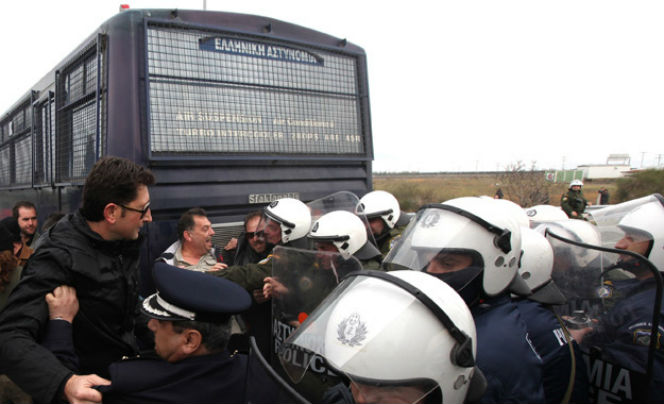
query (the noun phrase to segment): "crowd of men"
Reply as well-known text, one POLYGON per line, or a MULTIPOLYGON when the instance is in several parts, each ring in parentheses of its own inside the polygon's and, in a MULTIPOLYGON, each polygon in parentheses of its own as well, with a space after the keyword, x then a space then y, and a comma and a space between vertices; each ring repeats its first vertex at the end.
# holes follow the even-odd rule
MULTIPOLYGON (((279 199, 245 217, 242 233, 222 248, 213 245, 214 228, 204 209, 195 206, 180 215, 174 242, 157 258, 152 272, 156 293, 143 297, 138 293, 141 228, 152 220, 150 188, 156 180, 151 171, 124 158, 104 157, 94 165, 84 184, 81 208, 72 214, 49 217, 39 235, 36 206, 26 200, 15 204, 12 217, 0 221, 0 374, 6 375, 1 387, 5 401, 65 402, 268 402, 306 399, 313 402, 475 402, 580 403, 598 399, 583 354, 594 348, 613 366, 649 378, 645 396, 655 403, 664 397, 655 386, 664 381, 664 361, 654 311, 659 270, 664 270, 664 198, 658 194, 606 208, 588 218, 580 183, 573 182, 560 202, 566 218, 532 214, 508 200, 489 197, 463 197, 421 207, 415 215, 402 214, 397 199, 386 191, 371 191, 348 206, 329 204, 326 209, 291 198, 279 199), (281 321, 292 334, 275 350, 273 327, 281 321), (591 319, 581 325, 573 320, 579 307, 588 308, 591 319), (271 368, 254 359, 272 355, 271 368), (295 360, 292 352, 307 352, 306 360, 295 360), (9 386, 27 395, 8 397, 9 386), (316 357, 324 358, 325 371, 316 368, 316 357)), ((622 385, 608 390, 622 397, 636 393, 622 385)))

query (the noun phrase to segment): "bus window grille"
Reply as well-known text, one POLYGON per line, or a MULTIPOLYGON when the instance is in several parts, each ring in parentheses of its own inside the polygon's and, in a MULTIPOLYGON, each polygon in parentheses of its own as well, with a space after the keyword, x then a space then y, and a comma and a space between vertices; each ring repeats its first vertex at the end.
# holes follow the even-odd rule
POLYGON ((167 27, 152 24, 147 29, 150 114, 150 143, 152 153, 194 154, 199 153, 252 153, 299 155, 360 155, 365 153, 360 111, 361 99, 357 85, 357 60, 349 55, 277 42, 255 37, 234 34, 167 27), (249 50, 238 53, 216 51, 222 40, 237 40, 249 50), (273 54, 296 50, 307 63, 264 56, 269 48, 273 54))
POLYGON ((56 101, 58 111, 57 115, 56 164, 56 182, 63 182, 82 181, 98 158, 97 145, 97 127, 100 118, 97 114, 96 96, 97 90, 97 77, 98 73, 96 47, 91 47, 89 51, 61 74, 56 101))
POLYGON ((0 186, 9 186, 11 183, 11 152, 10 145, 6 145, 1 147, 0 148, 0 186))
POLYGON ((15 185, 31 185, 32 179, 32 135, 27 135, 15 140, 15 185))

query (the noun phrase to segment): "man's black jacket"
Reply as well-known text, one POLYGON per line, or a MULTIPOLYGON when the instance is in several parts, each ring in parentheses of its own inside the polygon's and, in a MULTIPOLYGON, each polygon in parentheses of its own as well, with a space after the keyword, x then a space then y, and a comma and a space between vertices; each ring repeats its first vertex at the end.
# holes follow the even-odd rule
POLYGON ((77 212, 60 221, 43 236, 42 244, 32 256, 23 272, 22 278, 10 297, 7 307, 0 315, 0 373, 5 373, 38 402, 52 402, 72 372, 61 364, 52 353, 39 344, 44 334, 48 320, 48 310, 44 296, 62 284, 76 288, 80 308, 73 324, 73 336, 82 374, 95 373, 107 378, 109 364, 126 356, 135 355, 137 351, 136 342, 133 331, 138 298, 138 276, 137 267, 141 240, 127 241, 107 241, 91 230, 83 217, 77 212))

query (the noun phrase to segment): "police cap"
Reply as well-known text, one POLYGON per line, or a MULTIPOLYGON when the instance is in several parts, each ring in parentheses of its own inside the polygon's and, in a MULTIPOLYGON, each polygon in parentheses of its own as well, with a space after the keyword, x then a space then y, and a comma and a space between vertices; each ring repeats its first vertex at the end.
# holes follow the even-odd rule
POLYGON ((153 275, 157 292, 144 300, 141 308, 144 313, 150 317, 162 320, 191 320, 207 322, 222 322, 227 320, 230 316, 247 310, 251 304, 251 298, 244 288, 233 282, 222 278, 214 277, 204 273, 180 268, 158 261, 154 266, 153 275))

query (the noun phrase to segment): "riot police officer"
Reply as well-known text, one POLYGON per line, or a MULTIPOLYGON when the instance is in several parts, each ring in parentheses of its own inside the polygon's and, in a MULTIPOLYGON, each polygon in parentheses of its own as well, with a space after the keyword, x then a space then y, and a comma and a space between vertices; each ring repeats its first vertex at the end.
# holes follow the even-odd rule
MULTIPOLYGON (((228 352, 226 348, 231 333, 230 316, 248 309, 251 301, 249 294, 238 285, 224 279, 209 277, 202 273, 178 268, 159 261, 154 267, 154 276, 157 292, 144 300, 140 309, 150 318, 149 326, 155 335, 155 351, 159 358, 139 357, 112 363, 109 368, 110 384, 98 387, 104 402, 127 403, 131 402, 198 403, 221 402, 233 403, 248 402, 271 402, 278 390, 265 373, 256 372, 257 368, 249 370, 250 364, 246 355, 228 352)), ((63 293, 57 289, 46 297, 49 307, 51 320, 43 344, 62 358, 70 358, 74 355, 71 343, 71 330, 67 341, 66 327, 74 320, 78 305, 76 299, 71 299, 71 291, 63 293), (65 305, 62 300, 68 292, 70 296, 65 305)))
POLYGON ((293 362, 290 358, 293 351, 321 355, 334 370, 346 376, 350 386, 339 386, 328 393, 327 399, 337 402, 376 403, 399 402, 409 403, 474 402, 482 395, 485 383, 482 373, 475 365, 477 342, 473 318, 470 311, 455 291, 444 283, 416 271, 356 271, 349 275, 334 291, 287 340, 280 356, 281 362, 292 380, 300 380, 314 366, 311 361, 293 362))
POLYGON ((664 310, 657 311, 657 290, 661 288, 661 272, 664 267, 664 198, 659 193, 645 197, 604 208, 593 213, 592 218, 602 235, 601 259, 603 272, 598 280, 596 307, 590 327, 572 331, 583 348, 594 353, 591 357, 593 369, 601 371, 603 366, 611 366, 613 373, 621 376, 611 382, 597 383, 595 387, 601 395, 614 401, 627 400, 657 402, 664 401, 661 386, 664 381, 664 351, 661 344, 661 336, 664 332, 664 310), (655 326, 654 318, 659 320, 659 327, 655 326))
POLYGON ((574 219, 584 219, 583 214, 588 203, 588 202, 583 195, 582 190, 583 184, 581 180, 576 179, 576 180, 571 181, 567 193, 562 195, 561 200, 561 207, 568 217, 574 219))
MULTIPOLYGON (((281 245, 298 248, 307 248, 307 242, 305 238, 311 228, 311 215, 308 207, 301 201, 291 198, 284 198, 273 202, 264 209, 264 217, 257 230, 265 239, 269 249, 277 245, 281 245)), ((217 271, 207 272, 212 275, 228 279, 239 284, 250 292, 254 290, 263 288, 264 279, 271 275, 271 263, 272 255, 268 255, 268 257, 256 264, 250 264, 239 266, 233 266, 217 271)))
POLYGON ((542 373, 544 393, 547 403, 585 403, 589 400, 587 371, 578 345, 569 334, 562 319, 553 311, 553 306, 564 304, 567 300, 551 278, 554 257, 552 247, 540 232, 527 228, 521 228, 522 250, 521 264, 518 273, 533 292, 528 297, 515 297, 514 300, 526 324, 530 338, 543 363, 542 373))
POLYGON ((477 329, 478 342, 477 363, 488 380, 488 389, 480 402, 544 402, 541 378, 541 360, 528 341, 526 326, 517 308, 511 300, 508 292, 513 282, 522 283, 522 279, 516 277, 521 250, 520 226, 494 200, 474 197, 452 199, 442 204, 426 205, 420 209, 403 234, 402 241, 385 257, 384 264, 388 269, 411 269, 425 272, 446 282, 456 290, 471 309, 477 329))
POLYGON ((376 190, 365 194, 360 200, 356 210, 357 213, 367 218, 378 248, 384 256, 398 241, 403 230, 408 222, 408 218, 402 214, 398 200, 389 192, 381 190, 376 190))

